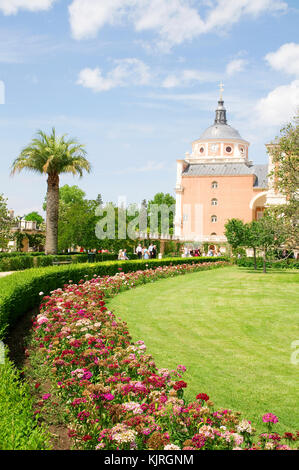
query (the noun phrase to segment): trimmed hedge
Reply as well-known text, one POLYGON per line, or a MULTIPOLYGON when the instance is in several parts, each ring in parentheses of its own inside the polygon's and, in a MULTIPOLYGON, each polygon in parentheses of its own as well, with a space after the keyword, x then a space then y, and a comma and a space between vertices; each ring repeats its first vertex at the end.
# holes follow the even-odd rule
POLYGON ((49 436, 44 429, 38 425, 38 416, 34 416, 33 409, 33 400, 31 396, 30 387, 22 382, 19 372, 5 354, 5 360, 4 364, 0 364, 0 450, 45 450, 49 449, 49 436))
MULTIPOLYGON (((299 260, 291 259, 286 259, 288 260, 278 261, 280 260, 268 261, 266 263, 266 267, 268 268, 281 269, 299 269, 299 260)), ((252 268, 254 267, 254 259, 252 258, 239 258, 241 259, 236 259, 235 262, 239 267, 243 267, 252 268)), ((257 258, 257 267, 262 269, 263 265, 263 258, 257 258)))
MULTIPOLYGON (((31 253, 33 254, 11 253, 0 253, 0 272, 24 270, 36 267, 43 267, 52 266, 53 262, 60 261, 58 262, 70 261, 74 264, 88 262, 88 254, 57 255, 46 255, 41 253, 39 254, 31 253)), ((118 259, 118 255, 108 253, 98 254, 95 255, 95 262, 110 261, 114 261, 118 259)), ((138 258, 136 254, 129 254, 130 261, 138 258)))
POLYGON ((118 271, 130 272, 168 265, 186 264, 223 261, 227 261, 227 258, 166 258, 162 260, 145 260, 108 262, 104 262, 92 264, 76 264, 61 266, 31 269, 23 272, 13 274, 4 278, 0 279, 0 337, 4 335, 4 331, 15 323, 18 318, 38 305, 40 301, 40 292, 47 294, 59 287, 62 287, 70 281, 77 282, 85 277, 90 278, 95 275, 103 277, 108 275, 113 277, 118 271))

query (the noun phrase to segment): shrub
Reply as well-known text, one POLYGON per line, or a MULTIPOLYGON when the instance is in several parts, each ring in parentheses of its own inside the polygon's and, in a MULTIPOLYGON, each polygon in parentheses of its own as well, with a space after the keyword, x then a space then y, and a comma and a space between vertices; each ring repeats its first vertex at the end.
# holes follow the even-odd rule
POLYGON ((21 382, 20 374, 6 356, 4 364, 0 364, 0 450, 46 450, 48 447, 48 436, 44 429, 38 426, 38 416, 34 416, 33 409, 33 401, 30 395, 30 386, 21 382))
MULTIPOLYGON (((276 261, 267 261, 266 266, 268 267, 266 268, 287 269, 299 269, 299 260, 289 259, 286 260, 276 261)), ((235 262, 239 267, 243 267, 252 268, 254 267, 254 259, 252 258, 239 258, 241 259, 236 259, 235 262)), ((257 267, 262 269, 263 265, 263 258, 257 258, 257 267)))
POLYGON ((30 256, 14 256, 10 257, 2 257, 0 260, 0 271, 15 271, 29 269, 33 267, 34 267, 34 258, 30 256))

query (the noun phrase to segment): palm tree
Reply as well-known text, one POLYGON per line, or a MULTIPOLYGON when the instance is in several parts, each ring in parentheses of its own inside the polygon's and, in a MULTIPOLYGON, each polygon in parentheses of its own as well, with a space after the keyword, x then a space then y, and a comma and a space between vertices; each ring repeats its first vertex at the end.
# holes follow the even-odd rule
POLYGON ((73 139, 66 140, 66 135, 57 138, 55 129, 54 127, 50 136, 39 130, 36 136, 28 146, 23 149, 19 156, 14 162, 12 166, 12 175, 25 169, 41 174, 48 174, 47 183, 47 206, 46 229, 46 244, 45 248, 46 254, 57 254, 58 246, 58 224, 59 202, 59 180, 60 174, 69 173, 82 177, 84 169, 89 173, 91 169, 90 162, 85 158, 86 152, 83 146, 73 139))

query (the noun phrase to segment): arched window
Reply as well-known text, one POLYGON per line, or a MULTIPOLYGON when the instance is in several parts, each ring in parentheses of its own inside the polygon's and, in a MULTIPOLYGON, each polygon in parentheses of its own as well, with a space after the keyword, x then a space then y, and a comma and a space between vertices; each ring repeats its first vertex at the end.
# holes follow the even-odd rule
POLYGON ((214 181, 213 183, 212 181, 212 189, 217 189, 218 187, 218 182, 214 181))
POLYGON ((214 223, 218 222, 217 221, 217 217, 218 216, 214 215, 211 217, 211 222, 214 223))
POLYGON ((214 232, 210 234, 212 235, 210 236, 216 236, 218 235, 214 232))
POLYGON ((212 198, 211 205, 214 206, 218 206, 218 201, 215 197, 213 200, 212 198))

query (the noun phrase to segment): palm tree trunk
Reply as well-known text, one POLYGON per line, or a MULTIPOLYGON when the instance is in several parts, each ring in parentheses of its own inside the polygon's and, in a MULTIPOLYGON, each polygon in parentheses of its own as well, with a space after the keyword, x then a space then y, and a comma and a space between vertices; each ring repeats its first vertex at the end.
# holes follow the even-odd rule
POLYGON ((58 223, 59 201, 59 174, 49 174, 48 177, 47 202, 46 232, 46 238, 45 251, 47 255, 57 254, 58 250, 58 223))

